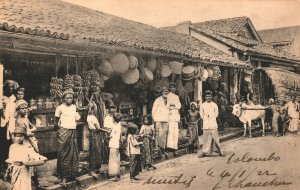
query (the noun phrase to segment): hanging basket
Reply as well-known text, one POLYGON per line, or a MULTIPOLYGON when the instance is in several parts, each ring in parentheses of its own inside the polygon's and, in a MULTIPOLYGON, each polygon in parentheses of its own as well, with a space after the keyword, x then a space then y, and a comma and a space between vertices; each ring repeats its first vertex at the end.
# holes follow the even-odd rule
POLYGON ((113 74, 113 70, 112 66, 110 62, 106 60, 103 60, 101 64, 99 65, 97 69, 99 73, 105 76, 111 76, 113 74))
POLYGON ((144 68, 145 75, 147 79, 152 81, 154 78, 154 76, 152 72, 149 68, 144 68))
POLYGON ((133 57, 132 55, 128 57, 129 63, 129 69, 133 70, 137 68, 138 66, 138 60, 134 55, 133 57))
POLYGON ((124 83, 127 84, 132 84, 136 83, 139 79, 139 70, 137 69, 133 69, 135 70, 128 70, 125 74, 121 75, 121 77, 124 83))
POLYGON ((183 63, 182 63, 175 61, 171 61, 173 62, 169 62, 170 67, 171 65, 172 73, 175 74, 181 74, 183 66, 183 63))
POLYGON ((170 65, 168 64, 163 64, 162 67, 161 76, 164 77, 168 77, 172 74, 172 70, 170 65))
POLYGON ((126 55, 122 53, 118 53, 116 54, 111 57, 110 58, 110 62, 112 66, 114 74, 117 75, 121 75, 127 72, 129 68, 129 61, 126 55))

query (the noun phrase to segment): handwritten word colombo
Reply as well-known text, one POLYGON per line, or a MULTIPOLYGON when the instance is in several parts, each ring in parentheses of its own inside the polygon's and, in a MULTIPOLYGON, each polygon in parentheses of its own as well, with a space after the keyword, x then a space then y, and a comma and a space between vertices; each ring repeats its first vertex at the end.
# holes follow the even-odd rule
POLYGON ((241 157, 236 157, 234 152, 228 159, 227 164, 229 164, 241 162, 247 162, 245 163, 254 162, 262 162, 275 161, 279 161, 280 159, 280 157, 275 155, 276 153, 274 152, 268 156, 266 157, 252 157, 248 151, 247 153, 246 153, 240 158, 241 157))
POLYGON ((147 185, 154 184, 163 185, 180 184, 184 185, 185 188, 191 187, 190 186, 195 178, 196 178, 196 176, 192 176, 190 180, 182 180, 183 174, 178 175, 180 176, 170 176, 163 178, 156 178, 152 176, 145 181, 144 181, 143 185, 147 185))

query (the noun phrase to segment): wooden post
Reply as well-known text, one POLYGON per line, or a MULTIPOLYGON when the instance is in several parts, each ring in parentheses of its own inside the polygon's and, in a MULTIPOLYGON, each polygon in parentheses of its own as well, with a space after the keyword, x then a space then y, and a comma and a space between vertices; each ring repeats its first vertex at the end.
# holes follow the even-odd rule
POLYGON ((2 97, 3 95, 3 75, 5 74, 3 72, 4 68, 3 70, 3 66, 0 62, 0 109, 4 108, 3 107, 2 97))

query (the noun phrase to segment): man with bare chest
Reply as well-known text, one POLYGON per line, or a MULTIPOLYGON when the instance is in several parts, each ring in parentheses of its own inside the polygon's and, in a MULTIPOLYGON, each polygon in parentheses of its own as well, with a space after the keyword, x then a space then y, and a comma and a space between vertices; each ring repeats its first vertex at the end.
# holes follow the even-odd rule
POLYGON ((192 153, 197 153, 198 145, 199 147, 198 132, 198 122, 200 119, 200 114, 198 110, 196 110, 197 106, 196 102, 191 102, 190 106, 190 110, 188 110, 188 112, 185 118, 185 121, 188 127, 188 132, 190 137, 189 140, 189 152, 192 153))

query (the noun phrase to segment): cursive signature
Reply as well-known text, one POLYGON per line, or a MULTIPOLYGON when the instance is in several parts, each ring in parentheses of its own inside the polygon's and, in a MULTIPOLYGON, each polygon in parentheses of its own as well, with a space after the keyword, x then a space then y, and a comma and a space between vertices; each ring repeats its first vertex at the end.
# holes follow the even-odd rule
POLYGON ((166 184, 164 185, 178 184, 182 184, 186 188, 190 187, 190 186, 195 178, 196 178, 196 176, 192 176, 189 180, 182 180, 183 174, 181 174, 177 176, 169 176, 166 178, 156 178, 152 176, 146 180, 144 181, 143 185, 157 184, 161 185, 166 184))
POLYGON ((261 162, 274 161, 278 161, 280 160, 280 156, 276 156, 276 153, 274 152, 269 155, 270 156, 262 157, 255 157, 251 156, 249 152, 247 152, 241 157, 236 157, 235 153, 234 153, 228 158, 227 163, 228 164, 243 162, 247 163, 252 162, 261 162))

